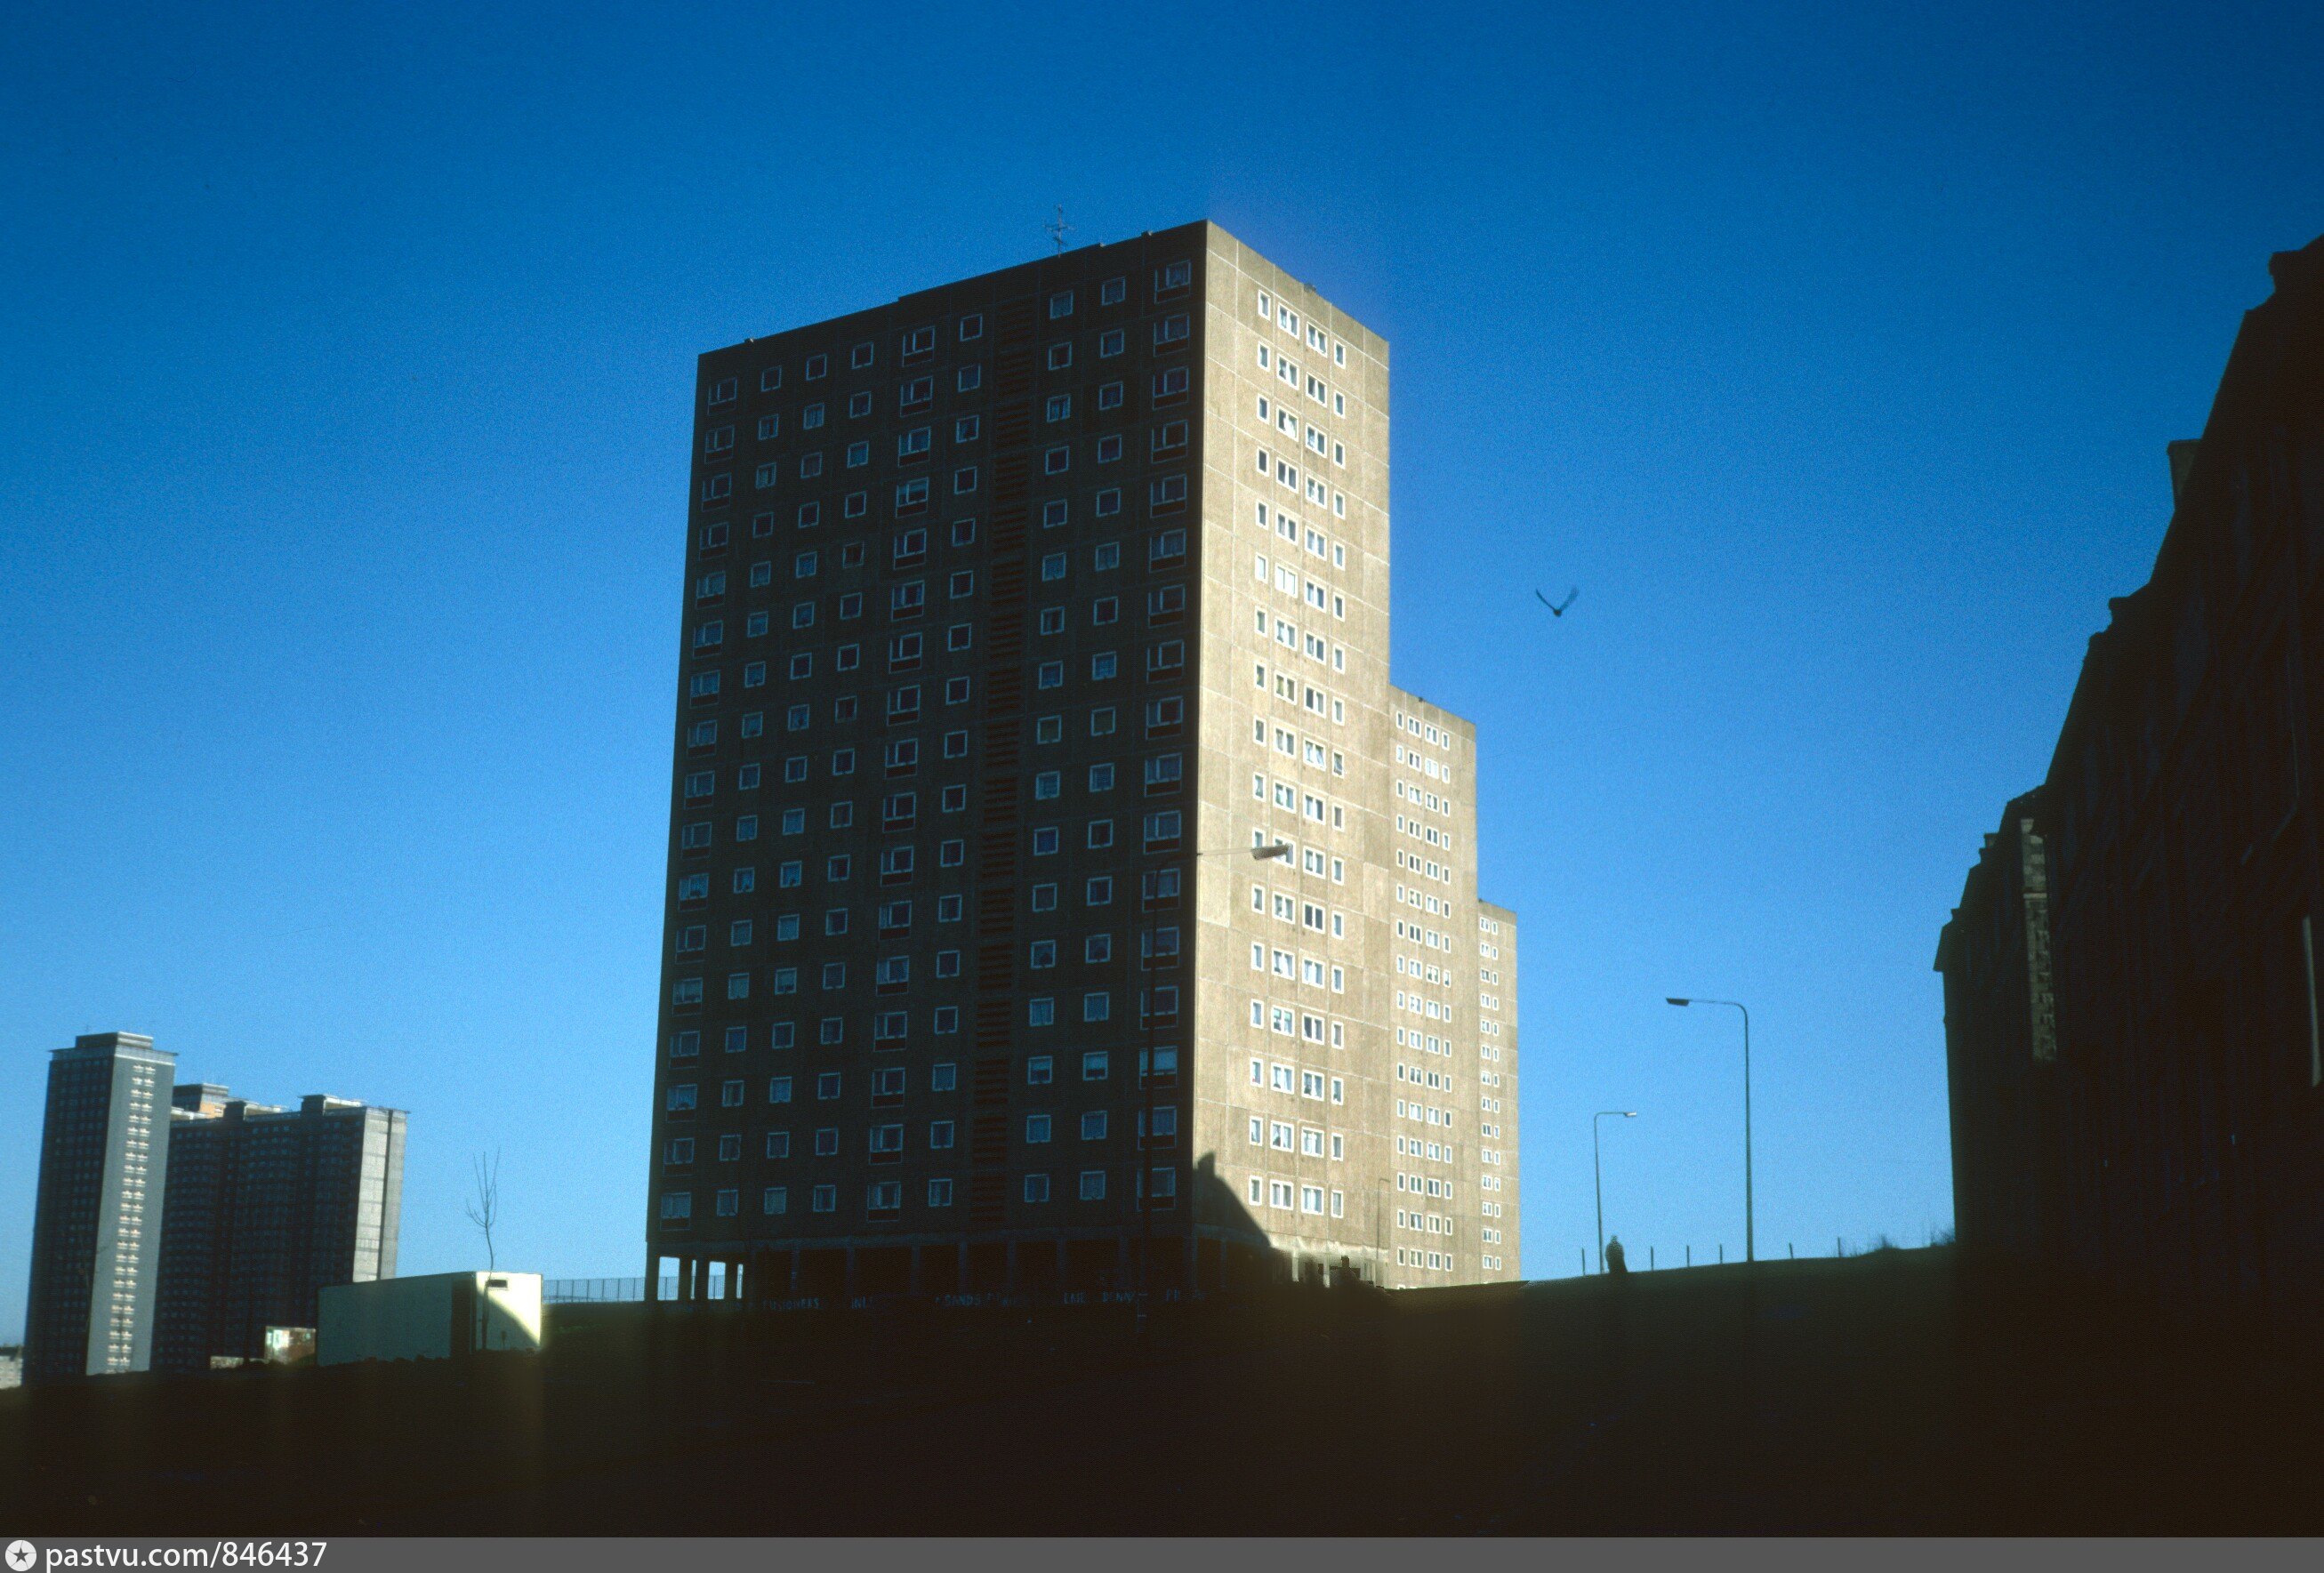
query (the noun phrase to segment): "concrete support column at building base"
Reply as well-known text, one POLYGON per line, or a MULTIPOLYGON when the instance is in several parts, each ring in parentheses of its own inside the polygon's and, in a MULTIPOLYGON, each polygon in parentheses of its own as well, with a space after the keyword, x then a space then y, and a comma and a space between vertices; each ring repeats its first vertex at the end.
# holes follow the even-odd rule
POLYGON ((761 1308, 810 1300, 828 1307, 908 1297, 939 1301, 961 1295, 1088 1303, 1145 1288, 1158 1301, 1254 1292, 1274 1283, 1384 1282, 1386 1263, 1364 1250, 1276 1252, 1267 1242, 1227 1231, 1171 1229, 1148 1238, 1132 1227, 1019 1236, 993 1233, 965 1240, 879 1238, 658 1246, 647 1252, 643 1301, 649 1303, 720 1302, 761 1308))

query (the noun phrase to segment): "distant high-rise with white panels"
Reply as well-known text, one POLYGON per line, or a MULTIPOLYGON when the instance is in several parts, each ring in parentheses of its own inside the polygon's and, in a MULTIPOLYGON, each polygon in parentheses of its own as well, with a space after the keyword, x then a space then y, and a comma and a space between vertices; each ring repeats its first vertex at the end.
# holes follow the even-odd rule
POLYGON ((23 1375, 27 1383, 148 1369, 169 1149, 169 1112, 174 1056, 139 1034, 110 1032, 78 1036, 71 1047, 52 1051, 49 1071, 32 1237, 23 1375))
POLYGON ((1389 682, 1387 345, 1216 225, 1202 223, 1054 256, 703 355, 696 389, 647 1237, 653 1280, 674 1263, 685 1295, 1091 1291, 1149 1283, 1204 1290, 1281 1268, 1408 1287, 1513 1278, 1517 1274, 1516 919, 1477 897, 1474 727, 1389 682))

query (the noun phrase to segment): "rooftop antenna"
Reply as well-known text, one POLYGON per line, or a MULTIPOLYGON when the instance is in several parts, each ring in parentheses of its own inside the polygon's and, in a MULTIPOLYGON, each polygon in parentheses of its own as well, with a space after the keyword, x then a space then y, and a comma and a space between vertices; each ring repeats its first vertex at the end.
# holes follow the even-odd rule
POLYGON ((1056 253, 1061 254, 1065 248, 1065 236, 1074 227, 1065 222, 1063 206, 1059 204, 1056 207, 1054 218, 1042 226, 1052 241, 1056 253))

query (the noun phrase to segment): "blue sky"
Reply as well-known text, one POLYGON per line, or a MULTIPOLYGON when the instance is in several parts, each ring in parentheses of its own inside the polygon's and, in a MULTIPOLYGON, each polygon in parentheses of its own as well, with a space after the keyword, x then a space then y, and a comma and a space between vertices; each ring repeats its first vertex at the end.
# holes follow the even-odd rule
POLYGON ((1397 677, 1479 722, 1484 890, 1522 914, 1525 1266, 1569 1273, 1591 1237, 1589 1112, 1641 1108, 1607 1140, 1608 1221, 1643 1256, 1741 1244, 1738 1079, 1732 1014, 1668 1009, 1665 993, 1731 995, 1754 1005, 1760 1239, 1819 1251, 1882 1231, 1915 1242, 1950 1219, 1935 934, 2004 799, 2040 778, 2088 636, 2146 571, 2168 511, 2163 443, 2199 431, 2240 312, 2266 295, 2265 257, 2324 231, 2323 15, 2311 7, 1176 8, 22 9, 0 78, 0 1335, 20 1327, 45 1051, 88 1029, 148 1030, 196 1077, 280 1102, 324 1090, 412 1110, 402 1244, 407 1272, 466 1265, 459 1193, 472 1151, 504 1152, 504 1259, 563 1275, 638 1272, 692 357, 697 351, 1036 255, 1057 202, 1084 244, 1211 216, 1383 333, 1393 345, 1397 677), (1529 587, 1582 597, 1552 624, 1529 587))

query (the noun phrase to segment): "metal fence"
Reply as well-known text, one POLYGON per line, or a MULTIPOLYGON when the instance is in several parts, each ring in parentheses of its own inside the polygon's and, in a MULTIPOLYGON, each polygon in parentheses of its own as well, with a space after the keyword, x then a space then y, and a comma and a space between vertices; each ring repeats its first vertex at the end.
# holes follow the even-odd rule
MULTIPOLYGON (((956 1292, 932 1296, 926 1302, 945 1308, 1004 1306, 1027 1307, 1043 1303, 1078 1304, 1131 1304, 1138 1297, 1125 1290, 1091 1291, 1038 1295, 1019 1292, 956 1292)), ((646 1280, 642 1275, 622 1278, 544 1279, 543 1302, 563 1304, 643 1302, 646 1280)), ((850 1299, 807 1295, 749 1302, 752 1309, 761 1311, 803 1311, 841 1305, 861 1309, 914 1298, 908 1295, 859 1295, 850 1299)), ((666 1305, 678 1302, 678 1279, 675 1274, 661 1277, 657 1300, 666 1305)), ((1184 1298, 1179 1289, 1157 1290, 1156 1300, 1175 1304, 1184 1298)), ((706 1297, 705 1305, 741 1304, 719 1293, 706 1297)))
MULTIPOLYGON (((548 1279, 543 1283, 543 1299, 546 1303, 641 1302, 645 1298, 646 1278, 642 1275, 622 1278, 548 1279)), ((657 1299, 668 1301, 676 1299, 678 1279, 673 1275, 662 1277, 657 1299)))
MULTIPOLYGON (((1900 1240, 1882 1232, 1854 1241, 1835 1236, 1831 1253, 1821 1253, 1816 1246, 1803 1253, 1794 1242, 1785 1241, 1779 1256, 1772 1249, 1766 1260, 1790 1259, 1818 1256, 1842 1258, 1868 1255, 1886 1250, 1913 1248, 1907 1240, 1900 1240)), ((1690 1267, 1742 1262, 1741 1253, 1729 1256, 1724 1243, 1716 1243, 1706 1249, 1683 1244, 1674 1255, 1672 1267, 1690 1267)), ((1626 1265, 1631 1272, 1659 1270, 1657 1247, 1651 1244, 1642 1248, 1625 1245, 1626 1265)), ((1950 1246, 1955 1238, 1951 1228, 1932 1228, 1924 1231, 1923 1246, 1950 1246)), ((1587 1277, 1603 1270, 1590 1246, 1578 1246, 1581 1274, 1587 1277)))

